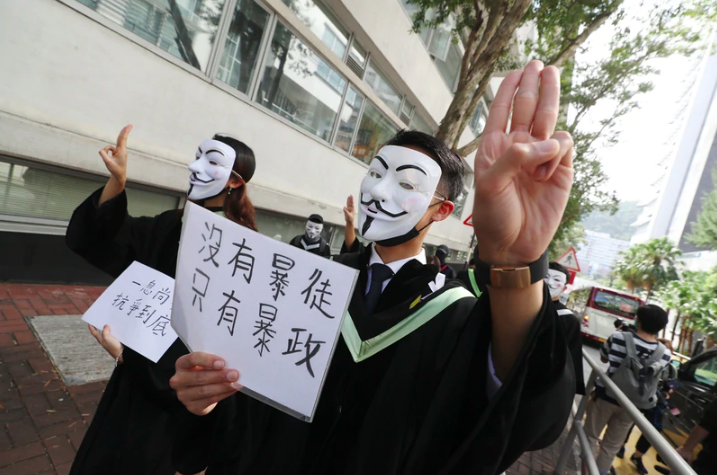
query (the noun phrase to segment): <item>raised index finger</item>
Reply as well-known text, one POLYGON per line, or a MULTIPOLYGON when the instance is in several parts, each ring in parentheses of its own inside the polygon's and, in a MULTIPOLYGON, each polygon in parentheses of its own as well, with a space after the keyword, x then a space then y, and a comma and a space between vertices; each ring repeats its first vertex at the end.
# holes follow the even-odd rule
POLYGON ((125 126, 120 132, 117 139, 117 147, 126 147, 129 134, 133 127, 134 126, 130 124, 130 125, 125 126))
POLYGON ((186 370, 198 367, 209 369, 220 369, 224 368, 225 364, 224 360, 218 356, 203 352, 193 352, 179 358, 176 363, 176 370, 186 370))
POLYGON ((520 82, 522 75, 522 71, 517 70, 511 72, 504 78, 492 103, 483 133, 496 132, 496 131, 504 133, 506 130, 511 111, 514 96, 520 82))

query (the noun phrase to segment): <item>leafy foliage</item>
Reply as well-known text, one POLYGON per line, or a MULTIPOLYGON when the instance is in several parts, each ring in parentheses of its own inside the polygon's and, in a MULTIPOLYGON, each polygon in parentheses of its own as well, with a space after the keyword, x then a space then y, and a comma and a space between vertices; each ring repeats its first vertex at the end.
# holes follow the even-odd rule
POLYGON ((676 267, 681 251, 666 238, 658 238, 634 246, 623 252, 620 259, 616 264, 614 273, 624 281, 628 289, 632 292, 643 288, 650 296, 651 292, 662 288, 670 282, 679 279, 676 267))
POLYGON ((703 205, 696 222, 692 222, 692 232, 687 236, 687 240, 693 244, 710 249, 717 249, 717 170, 713 174, 713 182, 716 188, 703 198, 703 205))
POLYGON ((668 283, 660 293, 660 297, 666 306, 679 312, 683 317, 684 327, 690 329, 697 329, 717 341, 717 267, 709 272, 684 272, 681 279, 668 283))

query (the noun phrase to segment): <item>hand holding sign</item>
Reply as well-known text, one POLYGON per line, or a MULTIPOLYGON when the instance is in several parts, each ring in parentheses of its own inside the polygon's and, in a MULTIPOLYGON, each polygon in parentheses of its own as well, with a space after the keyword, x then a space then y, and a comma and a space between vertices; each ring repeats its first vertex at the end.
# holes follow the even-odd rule
POLYGON ((88 325, 90 333, 97 341, 110 355, 113 358, 119 362, 123 362, 122 356, 123 346, 120 341, 115 338, 111 333, 111 327, 106 324, 101 332, 91 325, 88 325))
POLYGON ((243 387, 238 383, 239 375, 237 370, 225 369, 225 361, 217 356, 201 352, 193 352, 178 359, 175 365, 176 373, 170 380, 171 387, 177 391, 178 398, 187 408, 191 412, 197 415, 205 415, 212 411, 218 402, 239 391, 243 387))
POLYGON ((261 235, 190 203, 185 209, 174 296, 172 325, 192 353, 177 361, 176 374, 171 383, 188 409, 196 414, 205 414, 212 410, 214 404, 237 390, 238 371, 242 376, 242 392, 305 420, 311 420, 340 329, 357 274, 355 270, 261 235))

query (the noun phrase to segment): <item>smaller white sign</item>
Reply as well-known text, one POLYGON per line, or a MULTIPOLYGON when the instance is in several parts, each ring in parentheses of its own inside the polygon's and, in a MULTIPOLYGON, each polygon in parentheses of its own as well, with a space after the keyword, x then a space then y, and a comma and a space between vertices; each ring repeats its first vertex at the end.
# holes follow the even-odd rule
POLYGON ((156 363, 176 339, 177 335, 171 326, 171 317, 174 287, 174 280, 162 273, 137 262, 133 262, 105 291, 88 310, 81 319, 101 330, 106 325, 110 325, 112 335, 123 344, 156 363))

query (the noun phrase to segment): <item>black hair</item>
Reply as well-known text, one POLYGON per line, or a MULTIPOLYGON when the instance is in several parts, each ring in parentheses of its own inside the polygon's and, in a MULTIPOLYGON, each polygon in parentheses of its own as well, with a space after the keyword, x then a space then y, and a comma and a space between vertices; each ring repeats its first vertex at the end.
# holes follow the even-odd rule
POLYGON ((405 146, 412 146, 420 149, 433 159, 440 166, 442 174, 440 183, 443 187, 445 198, 454 201, 459 197, 464 188, 463 180, 464 172, 464 167, 463 162, 459 155, 448 147, 444 142, 428 134, 418 131, 404 130, 400 131, 384 145, 405 146))
MULTIPOLYGON (((255 211, 254 207, 248 195, 247 184, 255 172, 256 162, 254 153, 252 149, 244 143, 232 137, 222 134, 215 134, 213 139, 221 142, 233 148, 236 154, 236 156, 232 170, 240 176, 238 179, 241 184, 238 188, 233 189, 224 201, 223 210, 226 216, 233 221, 250 229, 257 231, 255 211)), ((237 178, 233 174, 232 177, 237 178)))
POLYGON ((554 270, 556 270, 565 274, 567 283, 570 279, 570 274, 568 270, 562 265, 557 262, 550 262, 549 265, 549 269, 554 270))
POLYGON ((235 162, 233 167, 233 171, 239 174, 246 184, 249 182, 255 173, 256 163, 254 152, 249 146, 235 138, 224 134, 219 133, 214 135, 213 139, 226 144, 233 148, 236 154, 235 162))
POLYGON ((657 335, 661 330, 665 328, 668 322, 668 316, 665 310, 658 306, 653 304, 648 304, 638 308, 636 314, 636 319, 640 329, 652 335, 657 335))
POLYGON ((313 214, 309 216, 308 221, 319 224, 323 224, 324 221, 322 216, 317 214, 313 214))

